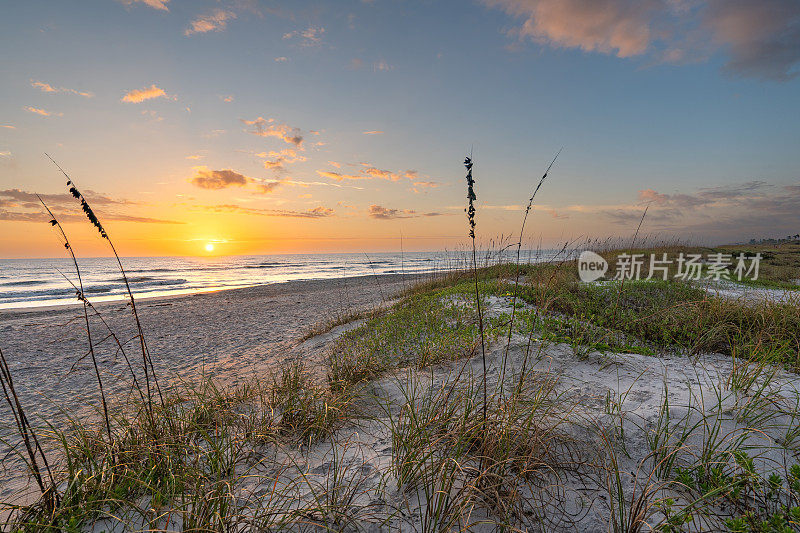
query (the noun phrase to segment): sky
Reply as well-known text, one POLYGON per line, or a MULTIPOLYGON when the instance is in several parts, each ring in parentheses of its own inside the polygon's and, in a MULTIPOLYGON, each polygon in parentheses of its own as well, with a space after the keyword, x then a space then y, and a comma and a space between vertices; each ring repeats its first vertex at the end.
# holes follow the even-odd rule
POLYGON ((476 182, 477 236, 482 246, 515 239, 530 195, 556 151, 564 148, 538 195, 526 227, 525 246, 554 247, 567 241, 632 235, 647 207, 642 233, 710 244, 800 234, 800 3, 795 0, 145 0, 83 0, 79 2, 30 0, 4 2, 0 27, 0 257, 57 257, 61 246, 35 194, 55 212, 80 256, 107 255, 107 246, 87 222, 47 153, 69 174, 95 210, 122 255, 134 256, 434 250, 462 248, 468 241, 464 157, 472 152, 476 182))

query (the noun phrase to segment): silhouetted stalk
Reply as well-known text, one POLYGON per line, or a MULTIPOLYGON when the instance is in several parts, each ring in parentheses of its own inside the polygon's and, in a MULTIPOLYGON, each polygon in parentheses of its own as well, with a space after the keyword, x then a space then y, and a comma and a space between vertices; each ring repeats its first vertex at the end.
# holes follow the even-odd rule
POLYGON ((500 385, 501 397, 503 390, 507 361, 511 340, 515 315, 515 308, 519 283, 521 247, 523 240, 525 225, 536 195, 538 191, 547 177, 555 162, 563 149, 562 147, 555 156, 539 181, 530 199, 525 211, 520 231, 519 239, 517 243, 517 253, 515 269, 515 280, 512 298, 511 315, 509 325, 509 332, 501 368, 500 385))
POLYGON ((111 446, 113 442, 110 420, 103 384, 93 345, 89 319, 87 302, 84 296, 84 292, 80 270, 75 254, 63 228, 45 202, 37 194, 37 197, 48 213, 50 217, 49 223, 58 229, 63 240, 65 249, 68 251, 73 262, 77 277, 79 286, 77 291, 78 299, 82 302, 89 349, 89 354, 93 364, 97 379, 109 442, 111 446))
POLYGON ((101 322, 108 332, 108 336, 112 338, 116 344, 118 352, 122 355, 131 374, 134 386, 139 394, 144 406, 145 402, 145 398, 132 365, 125 351, 124 346, 100 312, 95 308, 91 302, 73 282, 59 270, 56 269, 69 284, 75 289, 79 299, 85 303, 94 313, 94 314, 101 322))
POLYGON ((11 410, 15 420, 15 424, 25 446, 28 457, 27 463, 45 499, 54 498, 56 505, 59 499, 56 489, 56 484, 46 457, 42 449, 35 432, 28 421, 14 386, 10 370, 2 350, 0 350, 0 381, 5 399, 11 410), (43 464, 50 482, 50 488, 46 487, 36 455, 37 451, 41 456, 43 464))
POLYGON ((85 198, 78 190, 69 176, 47 153, 46 155, 66 178, 69 191, 74 197, 80 201, 82 209, 90 221, 98 230, 100 234, 108 243, 115 257, 124 282, 137 328, 138 335, 143 361, 148 401, 148 409, 152 412, 152 396, 150 382, 150 375, 151 375, 159 396, 162 406, 164 405, 163 397, 147 347, 143 331, 136 307, 135 300, 131 290, 128 278, 114 245, 107 233, 92 210, 85 198))
POLYGON ((477 268, 477 262, 475 238, 475 212, 474 201, 476 198, 474 191, 474 181, 472 173, 473 162, 471 158, 467 157, 464 162, 467 172, 466 179, 468 186, 468 208, 466 209, 470 228, 469 233, 472 243, 472 257, 475 286, 476 301, 481 342, 481 348, 483 368, 483 422, 485 427, 487 420, 487 373, 484 332, 477 268))

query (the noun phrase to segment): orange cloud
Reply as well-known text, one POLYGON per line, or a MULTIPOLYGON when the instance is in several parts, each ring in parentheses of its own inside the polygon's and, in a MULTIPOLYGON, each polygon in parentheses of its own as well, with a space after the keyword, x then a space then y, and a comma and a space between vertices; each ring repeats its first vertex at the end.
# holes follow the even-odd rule
POLYGON ((166 92, 154 84, 149 87, 137 90, 132 90, 125 94, 121 101, 128 103, 140 103, 147 100, 158 98, 167 98, 166 92))
POLYGON ((197 33, 205 33, 215 31, 223 31, 227 26, 228 21, 236 18, 236 13, 217 8, 209 13, 202 15, 191 21, 190 26, 185 30, 184 35, 188 36, 197 33))
POLYGON ((316 170, 317 174, 322 177, 331 179, 336 181, 351 180, 371 179, 371 176, 343 174, 335 172, 325 171, 316 170))
POLYGON ((335 210, 321 206, 303 211, 251 208, 233 204, 219 204, 208 206, 197 206, 205 210, 216 212, 224 212, 253 215, 276 217, 307 218, 325 218, 335 215, 335 210))
POLYGON ((269 193, 284 183, 282 180, 276 181, 263 180, 246 176, 230 169, 216 170, 212 170, 204 166, 193 167, 196 173, 189 181, 197 187, 209 190, 219 190, 234 187, 242 187, 251 186, 260 193, 264 194, 269 193))
POLYGON ((267 153, 260 153, 255 155, 261 158, 272 158, 264 161, 264 166, 266 169, 280 171, 285 170, 285 165, 297 162, 304 162, 308 159, 300 154, 299 156, 295 150, 286 148, 280 151, 271 151, 267 153))
POLYGON ((22 108, 26 111, 43 116, 47 117, 52 116, 63 116, 63 113, 59 112, 50 112, 40 108, 36 108, 31 106, 26 106, 22 108))
POLYGON ((375 130, 371 131, 364 131, 363 134, 366 135, 379 135, 384 134, 384 132, 379 130, 375 130))
MULTIPOLYGON (((401 173, 397 173, 375 167, 366 163, 362 163, 363 168, 360 174, 345 174, 337 172, 325 171, 318 170, 317 175, 338 181, 349 180, 382 179, 390 181, 398 181, 405 178, 414 181, 420 181, 418 171, 412 170, 407 170, 401 173)), ((337 168, 340 168, 340 164, 333 162, 329 162, 337 168)))
POLYGON ((91 98, 95 95, 90 92, 83 92, 72 89, 61 87, 54 87, 49 84, 39 81, 34 80, 30 80, 32 86, 39 89, 44 92, 49 93, 67 93, 82 96, 87 98, 91 98))
POLYGON ((165 11, 169 11, 167 5, 170 0, 120 0, 125 6, 130 6, 136 3, 141 3, 152 8, 165 11))
POLYGON ((16 129, 16 127, 12 125, 6 125, 0 124, 0 128, 11 129, 16 129))
POLYGON ((223 189, 234 186, 242 187, 253 181, 253 179, 236 172, 229 169, 221 170, 210 170, 205 167, 196 167, 197 174, 191 179, 191 183, 200 188, 215 190, 223 189))

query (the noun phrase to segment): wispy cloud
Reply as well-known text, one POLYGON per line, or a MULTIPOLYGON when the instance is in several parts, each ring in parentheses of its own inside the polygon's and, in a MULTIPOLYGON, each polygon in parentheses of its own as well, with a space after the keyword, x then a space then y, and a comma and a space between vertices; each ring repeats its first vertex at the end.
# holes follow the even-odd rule
POLYGON ((393 69, 393 66, 386 62, 385 60, 381 59, 373 64, 373 70, 377 72, 380 71, 389 71, 393 69))
POLYGON ((410 189, 416 194, 420 193, 422 190, 426 189, 439 187, 439 183, 431 181, 416 181, 412 183, 413 187, 410 189))
POLYGON ((255 129, 250 131, 251 134, 264 137, 275 137, 280 139, 289 144, 295 145, 298 149, 302 149, 302 145, 304 139, 299 128, 290 126, 284 123, 277 123, 273 118, 265 119, 263 116, 253 120, 242 119, 243 123, 250 126, 254 126, 255 129))
POLYGON ((308 218, 316 219, 334 216, 335 210, 321 206, 302 211, 291 210, 269 209, 254 208, 232 204, 217 204, 219 205, 198 206, 206 211, 234 213, 273 217, 308 218))
POLYGON ((15 129, 17 128, 13 125, 4 124, 0 124, 0 128, 11 129, 15 129))
MULTIPOLYGON (((361 163, 362 168, 360 173, 352 174, 321 170, 317 170, 317 174, 323 177, 337 181, 352 180, 362 180, 379 179, 391 181, 399 181, 403 179, 407 179, 413 181, 422 181, 417 170, 408 170, 401 172, 394 172, 387 170, 378 168, 367 163, 361 163)), ((338 168, 341 166, 332 165, 338 168)), ((426 182, 431 184, 434 182, 426 182)))
POLYGON ((717 53, 726 54, 729 58, 725 66, 727 71, 741 76, 785 81, 797 75, 796 67, 800 61, 800 2, 794 0, 483 0, 487 5, 499 7, 523 22, 512 33, 518 37, 557 47, 576 48, 625 58, 649 54, 656 60, 679 63, 706 59, 717 53))
POLYGON ((64 115, 60 112, 51 112, 40 108, 36 108, 31 106, 26 106, 22 108, 28 112, 40 115, 46 117, 53 116, 57 116, 59 117, 64 115))
POLYGON ((796 228, 800 227, 800 185, 779 186, 758 180, 740 183, 700 188, 691 193, 661 193, 652 189, 639 190, 637 202, 607 206, 568 206, 565 210, 601 218, 623 227, 632 227, 639 223, 645 205, 650 205, 645 223, 649 230, 663 233, 698 234, 706 238, 735 239, 743 237, 742 231, 749 231, 753 237, 780 236, 797 233, 796 228))
POLYGON ((229 21, 237 18, 236 13, 219 8, 217 8, 192 20, 188 28, 184 31, 184 35, 189 36, 193 34, 200 33, 215 32, 222 31, 226 28, 229 21))
POLYGON ((428 217, 440 216, 443 214, 436 212, 420 213, 414 210, 404 209, 406 210, 395 209, 373 204, 369 206, 368 213, 369 217, 377 219, 396 219, 405 218, 428 217))
POLYGON ((260 158, 266 159, 263 164, 267 170, 284 171, 286 165, 298 162, 305 162, 307 158, 299 154, 293 149, 288 148, 278 151, 263 152, 255 155, 260 158))
POLYGON ((94 95, 93 93, 89 92, 80 91, 63 87, 55 87, 47 83, 31 79, 30 81, 32 86, 39 89, 43 92, 50 93, 64 93, 77 95, 88 98, 92 98, 94 95))
MULTIPOLYGON (((13 188, 0 191, 0 220, 13 221, 45 222, 49 219, 42 207, 36 193, 13 188)), ((84 190, 84 196, 103 220, 151 223, 178 224, 183 222, 136 216, 118 212, 121 207, 136 205, 135 202, 122 199, 117 199, 89 190, 84 190)), ((40 196, 55 213, 62 222, 85 221, 85 215, 79 212, 80 207, 70 193, 54 194, 41 193, 40 196)))
POLYGON ((287 57, 283 56, 278 56, 280 57, 275 57, 274 60, 276 62, 287 62, 289 59, 287 57))
POLYGON ((321 44, 325 31, 325 27, 314 26, 310 26, 304 30, 295 30, 284 34, 283 39, 287 40, 296 39, 300 39, 300 45, 306 47, 316 46, 321 44))
POLYGON ((170 0, 119 0, 122 4, 127 6, 131 6, 135 4, 140 3, 150 7, 158 10, 169 11, 167 5, 170 0))
POLYGON ((370 131, 364 131, 363 134, 366 135, 380 135, 384 134, 384 131, 377 130, 374 130, 370 131))
POLYGON ((158 98, 168 98, 166 92, 154 84, 150 86, 142 89, 132 90, 125 94, 121 100, 122 102, 131 103, 140 103, 147 100, 158 98))

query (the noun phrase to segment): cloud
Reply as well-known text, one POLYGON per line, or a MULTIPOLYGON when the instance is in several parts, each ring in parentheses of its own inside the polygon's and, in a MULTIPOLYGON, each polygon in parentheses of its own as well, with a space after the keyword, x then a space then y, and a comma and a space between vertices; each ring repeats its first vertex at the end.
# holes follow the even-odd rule
POLYGON ((50 112, 40 108, 36 108, 31 106, 26 106, 22 108, 26 111, 46 117, 53 116, 57 116, 59 117, 64 115, 60 112, 50 112))
POLYGON ((12 154, 11 153, 10 151, 0 151, 0 157, 3 158, 10 158, 12 154))
POLYGON ((427 217, 440 216, 443 214, 437 212, 419 213, 413 210, 403 210, 395 209, 373 204, 369 206, 368 213, 369 217, 377 219, 393 219, 404 218, 427 217))
POLYGON ((169 11, 167 5, 170 0, 120 0, 123 5, 130 6, 137 3, 141 3, 145 5, 158 10, 169 11))
POLYGON ((232 95, 220 95, 219 97, 223 102, 228 103, 234 102, 234 96, 232 95))
POLYGON ((95 95, 90 92, 84 92, 73 89, 62 87, 55 87, 43 82, 31 79, 30 81, 32 86, 39 89, 44 92, 49 93, 65 93, 77 95, 82 96, 87 98, 91 98, 95 95))
POLYGON ((385 61, 386 60, 381 59, 373 64, 373 70, 376 71, 388 71, 393 69, 393 66, 392 66, 385 61))
POLYGON ((716 53, 727 54, 726 71, 740 76, 785 81, 797 76, 796 67, 800 60, 800 3, 795 0, 489 0, 483 0, 487 5, 501 9, 523 22, 510 33, 522 38, 555 47, 574 48, 626 58, 648 54, 660 61, 679 63, 706 59, 716 53))
POLYGON ((410 189, 416 194, 420 193, 423 189, 432 188, 440 187, 438 183, 431 181, 416 181, 412 183, 413 187, 410 189))
POLYGON ((288 58, 284 56, 279 56, 281 57, 275 57, 274 60, 276 62, 287 62, 288 60, 288 58))
POLYGON ((199 206, 205 210, 215 212, 223 212, 263 216, 276 217, 305 218, 324 218, 334 216, 335 210, 321 206, 303 211, 268 209, 253 208, 232 204, 219 204, 208 206, 199 206))
MULTIPOLYGON (((95 210, 99 217, 103 222, 108 221, 133 222, 144 223, 167 224, 184 224, 184 222, 169 220, 146 217, 141 217, 123 214, 113 213, 107 213, 95 210)), ((39 222, 43 223, 49 221, 51 217, 46 213, 26 212, 10 211, 0 208, 0 220, 24 222, 39 222)), ((82 214, 60 213, 55 213, 59 221, 63 223, 72 222, 81 222, 86 221, 86 217, 82 214)))
POLYGON ((17 128, 13 125, 8 125, 0 124, 0 128, 11 129, 15 129, 17 128))
MULTIPOLYGON (((350 174, 328 171, 317 170, 317 174, 323 177, 337 181, 350 180, 358 180, 381 179, 391 181, 399 181, 403 179, 408 179, 412 181, 422 181, 417 170, 407 170, 403 172, 393 172, 388 170, 380 169, 367 163, 362 163, 362 169, 360 174, 350 174)), ((341 168, 341 164, 332 164, 335 162, 329 162, 337 168, 341 168)))
POLYGON ((796 76, 797 72, 793 70, 800 61, 800 3, 796 0, 709 0, 703 26, 711 31, 714 42, 728 51, 731 57, 725 66, 726 71, 746 77, 786 81, 796 76))
MULTIPOLYGON (((25 191, 13 187, 12 189, 0 190, 0 202, 5 202, 2 205, 33 209, 41 207, 37 193, 25 191)), ((83 194, 89 204, 95 206, 109 206, 132 205, 133 202, 126 200, 118 200, 98 193, 91 190, 84 190, 83 194)), ((43 193, 38 196, 52 208, 61 209, 75 205, 75 200, 72 195, 67 193, 59 194, 47 194, 43 193)))
POLYGON ((287 148, 279 151, 271 151, 267 153, 260 153, 255 156, 266 159, 263 164, 266 169, 270 170, 281 171, 285 171, 285 165, 297 162, 304 162, 308 159, 300 154, 299 156, 295 150, 287 148))
POLYGON ((683 194, 676 194, 672 195, 659 193, 651 189, 639 191, 639 201, 646 204, 652 204, 661 207, 691 208, 705 205, 710 202, 704 198, 683 194))
POLYGON ((154 84, 149 87, 136 90, 132 90, 125 94, 121 101, 128 103, 140 103, 147 100, 158 98, 168 98, 166 92, 154 84))
POLYGON ((302 149, 303 138, 299 128, 292 127, 284 123, 275 123, 274 118, 266 119, 261 116, 256 119, 250 120, 241 119, 244 124, 256 127, 250 133, 254 135, 265 137, 275 137, 280 139, 289 144, 293 144, 300 149, 302 149))
POLYGON ((638 192, 639 205, 598 206, 575 206, 568 209, 602 217, 613 223, 634 228, 641 218, 643 210, 641 203, 648 203, 649 207, 645 221, 649 231, 670 232, 685 235, 689 233, 720 239, 740 239, 744 237, 782 236, 788 233, 797 233, 796 228, 800 227, 800 185, 785 185, 779 188, 763 181, 755 180, 741 183, 699 188, 693 193, 664 194, 651 189, 638 192))
POLYGON ((265 180, 249 177, 229 169, 217 170, 211 170, 204 166, 193 167, 195 174, 189 181, 195 186, 203 189, 212 190, 219 190, 234 187, 250 187, 263 194, 271 193, 278 187, 284 183, 284 180, 265 180))
POLYGON ((194 160, 199 160, 205 157, 204 155, 194 154, 193 155, 189 155, 185 157, 185 159, 194 160))
POLYGON ((384 134, 384 132, 379 130, 374 130, 370 131, 364 131, 363 134, 366 135, 380 135, 384 134))
POLYGON ((227 26, 228 21, 238 18, 234 12, 225 10, 220 8, 216 8, 210 12, 200 16, 190 22, 190 26, 184 31, 184 35, 189 36, 196 33, 202 33, 223 31, 227 26))
MULTIPOLYGON (((36 193, 13 188, 0 191, 0 220, 17 221, 45 222, 49 219, 42 206, 36 193)), ((84 190, 83 194, 87 201, 103 220, 177 224, 182 222, 135 216, 108 210, 136 204, 134 202, 122 199, 115 199, 91 190, 84 190)), ((80 206, 72 195, 67 193, 57 194, 40 193, 39 196, 57 216, 61 222, 86 221, 85 215, 76 212, 80 206)))
POLYGON ((288 40, 290 39, 299 38, 301 46, 307 47, 316 46, 321 44, 325 31, 324 27, 310 26, 308 28, 302 31, 296 30, 284 34, 282 38, 288 40))
POLYGON ((190 180, 192 184, 200 188, 214 190, 224 189, 235 186, 242 187, 255 180, 229 169, 221 170, 210 170, 205 167, 195 167, 196 175, 190 180))
POLYGON ((371 179, 370 176, 358 175, 344 174, 336 172, 324 171, 316 170, 317 174, 322 177, 331 179, 340 182, 344 180, 352 180, 367 179, 371 179))

